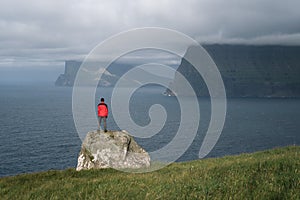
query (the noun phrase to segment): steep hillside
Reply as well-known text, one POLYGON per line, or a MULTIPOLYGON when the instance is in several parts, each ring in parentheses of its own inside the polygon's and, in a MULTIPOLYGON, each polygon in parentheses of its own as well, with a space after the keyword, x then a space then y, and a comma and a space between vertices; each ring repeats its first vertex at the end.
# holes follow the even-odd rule
MULTIPOLYGON (((300 97, 300 47, 296 46, 254 46, 232 45, 205 45, 204 47, 210 55, 216 64, 222 76, 225 85, 226 91, 228 97, 300 97)), ((187 60, 183 58, 181 63, 177 70, 188 79, 196 92, 198 96, 208 96, 208 91, 201 77, 187 60)), ((184 94, 184 90, 180 89, 180 80, 176 74, 172 86, 172 90, 178 94, 184 94)), ((192 53, 192 47, 187 50, 185 57, 192 53)))
MULTIPOLYGON (((300 46, 257 46, 235 45, 205 45, 203 46, 213 59, 221 73, 226 89, 226 93, 228 97, 300 97, 300 46)), ((206 86, 201 77, 189 63, 183 58, 177 70, 188 79, 195 90, 198 96, 208 96, 208 92, 206 86)), ((134 66, 127 64, 114 63, 107 71, 110 75, 104 74, 99 84, 101 86, 113 86, 120 76, 134 66)), ((55 84, 58 86, 73 86, 76 74, 81 64, 79 61, 66 61, 65 68, 65 72, 59 76, 55 84)), ((171 89, 178 94, 184 94, 185 90, 181 88, 180 81, 176 75, 171 85, 171 89)), ((191 53, 192 48, 189 48, 184 57, 191 53)))

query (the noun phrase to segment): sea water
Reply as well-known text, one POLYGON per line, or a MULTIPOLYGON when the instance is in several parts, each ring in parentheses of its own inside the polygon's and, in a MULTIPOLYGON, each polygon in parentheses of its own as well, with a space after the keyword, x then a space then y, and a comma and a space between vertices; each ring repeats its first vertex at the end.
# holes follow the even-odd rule
MULTIPOLYGON (((56 169, 76 168, 77 158, 81 145, 81 141, 74 124, 72 110, 72 87, 57 87, 50 85, 1 85, 0 90, 0 177, 5 176, 56 169)), ((289 145, 300 145, 300 99, 274 99, 239 98, 235 99, 228 99, 226 121, 221 135, 216 145, 207 157, 218 157, 262 150, 289 145)), ((165 108, 167 115, 166 122, 161 130, 151 138, 136 138, 139 144, 149 152, 162 148, 172 140, 177 132, 180 122, 181 111, 177 98, 162 95, 164 88, 148 86, 137 90, 130 99, 129 105, 125 101, 123 106, 129 106, 130 114, 133 121, 140 126, 145 126, 150 123, 149 108, 154 104, 160 104, 165 108)), ((185 161, 198 159, 198 153, 207 130, 211 114, 209 98, 199 98, 201 117, 198 132, 192 143, 187 150, 177 161, 185 161)), ((109 109, 111 100, 110 96, 112 88, 103 88, 96 91, 95 106, 100 97, 105 97, 109 109)), ((110 109, 108 121, 108 129, 113 130, 121 129, 114 120, 110 109)), ((97 129, 97 123, 91 119, 90 130, 97 129)))

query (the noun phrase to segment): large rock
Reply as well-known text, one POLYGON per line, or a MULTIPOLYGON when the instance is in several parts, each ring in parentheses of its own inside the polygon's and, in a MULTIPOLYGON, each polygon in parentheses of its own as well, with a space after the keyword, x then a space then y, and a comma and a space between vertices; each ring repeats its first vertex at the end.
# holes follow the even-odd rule
POLYGON ((150 166, 150 158, 147 152, 137 144, 133 138, 125 131, 109 131, 105 133, 101 131, 90 131, 86 136, 82 144, 81 150, 78 157, 77 171, 84 169, 97 169, 104 168, 127 169, 135 169, 142 168, 150 166))

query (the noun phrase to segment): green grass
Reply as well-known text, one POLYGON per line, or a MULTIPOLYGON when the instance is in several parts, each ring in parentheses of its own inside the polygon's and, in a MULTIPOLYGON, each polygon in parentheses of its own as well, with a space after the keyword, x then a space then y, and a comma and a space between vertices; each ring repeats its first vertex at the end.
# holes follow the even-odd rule
POLYGON ((50 171, 38 173, 21 175, 10 177, 5 177, 0 179, 0 199, 152 199, 265 199, 300 199, 300 146, 292 146, 249 154, 244 154, 237 156, 229 156, 221 158, 206 159, 188 162, 179 163, 175 163, 155 172, 139 174, 135 174, 122 172, 111 169, 83 171, 77 172, 73 169, 58 171, 50 171))

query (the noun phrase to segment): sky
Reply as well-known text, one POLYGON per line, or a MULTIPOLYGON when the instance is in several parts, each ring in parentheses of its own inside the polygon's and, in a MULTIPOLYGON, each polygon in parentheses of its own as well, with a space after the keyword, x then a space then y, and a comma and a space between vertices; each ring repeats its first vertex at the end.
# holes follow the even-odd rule
POLYGON ((13 80, 45 80, 50 81, 64 71, 64 61, 71 59, 82 59, 98 44, 114 34, 134 28, 151 27, 160 27, 172 29, 182 32, 202 43, 251 44, 300 45, 300 0, 184 0, 60 0, 5 0, 0 2, 0 81, 13 80))

